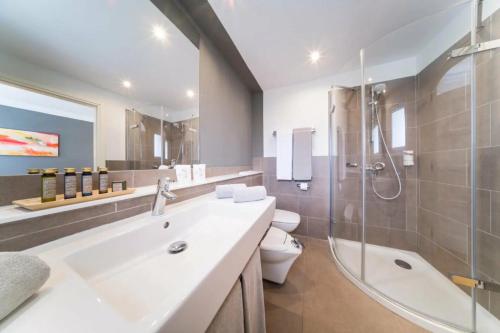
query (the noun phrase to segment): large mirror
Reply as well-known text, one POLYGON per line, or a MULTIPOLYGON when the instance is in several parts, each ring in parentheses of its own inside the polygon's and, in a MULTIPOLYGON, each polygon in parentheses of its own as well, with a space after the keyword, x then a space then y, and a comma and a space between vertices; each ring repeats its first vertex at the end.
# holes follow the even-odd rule
POLYGON ((112 170, 167 168, 179 164, 191 164, 199 161, 198 62, 198 49, 149 1, 125 0, 116 1, 96 0, 75 1, 57 0, 40 0, 34 1, 2 0, 0 14, 0 175, 24 174, 30 168, 98 167, 105 166, 112 170))

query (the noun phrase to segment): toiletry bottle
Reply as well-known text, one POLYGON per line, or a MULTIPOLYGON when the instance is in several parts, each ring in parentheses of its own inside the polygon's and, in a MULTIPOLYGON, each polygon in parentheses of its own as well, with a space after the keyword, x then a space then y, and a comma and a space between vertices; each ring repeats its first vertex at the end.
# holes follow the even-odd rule
POLYGON ((93 185, 92 168, 90 167, 86 167, 82 169, 81 180, 81 188, 82 196, 91 196, 93 193, 93 185))
POLYGON ((55 170, 51 168, 43 170, 42 178, 41 179, 41 198, 42 202, 48 202, 55 201, 56 199, 56 177, 55 170))
POLYGON ((99 186, 98 184, 99 194, 109 193, 108 192, 108 188, 109 180, 108 169, 104 167, 100 167, 98 168, 99 174, 99 182, 98 180, 99 186))
POLYGON ((76 198, 77 190, 77 180, 76 169, 74 168, 64 168, 65 172, 64 177, 64 199, 67 199, 76 198))

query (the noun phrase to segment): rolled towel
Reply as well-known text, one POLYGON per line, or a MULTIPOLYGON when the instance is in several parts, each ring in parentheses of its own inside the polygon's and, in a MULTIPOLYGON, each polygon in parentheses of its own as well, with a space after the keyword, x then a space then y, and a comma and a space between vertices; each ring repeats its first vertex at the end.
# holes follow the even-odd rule
POLYGON ((5 317, 41 288, 48 278, 50 274, 50 267, 42 260, 35 256, 17 252, 0 252, 0 320, 5 317))
POLYGON ((216 195, 218 199, 228 198, 232 198, 234 190, 239 189, 246 188, 246 184, 239 183, 237 184, 233 184, 217 185, 216 188, 216 195))
POLYGON ((235 189, 233 195, 234 202, 237 203, 247 202, 254 201, 263 200, 266 198, 267 194, 266 188, 263 186, 252 186, 254 187, 241 188, 235 189))

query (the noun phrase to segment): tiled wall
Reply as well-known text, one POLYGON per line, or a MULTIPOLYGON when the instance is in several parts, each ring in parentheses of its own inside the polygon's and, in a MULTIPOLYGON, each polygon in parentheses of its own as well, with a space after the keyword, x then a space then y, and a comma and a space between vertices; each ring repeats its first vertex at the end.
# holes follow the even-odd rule
MULTIPOLYGON (((470 240, 470 59, 447 59, 447 52, 418 74, 417 106, 419 140, 418 199, 418 252, 444 274, 452 272, 468 275, 470 271, 471 253, 470 240)), ((477 164, 478 170, 477 213, 478 267, 480 275, 487 280, 500 282, 500 205, 500 137, 498 130, 500 123, 500 49, 479 54, 475 65, 477 72, 477 141, 478 153, 477 164)), ((500 38, 500 11, 487 20, 479 36, 480 41, 500 38)), ((500 319, 500 294, 487 292, 479 290, 479 302, 500 319)), ((464 45, 470 41, 465 38, 452 48, 464 45)))
POLYGON ((325 239, 328 235, 329 196, 328 193, 329 180, 328 175, 328 157, 324 156, 314 157, 312 163, 312 178, 309 191, 301 191, 297 186, 298 183, 294 181, 280 181, 276 180, 276 157, 264 157, 262 163, 264 174, 264 184, 266 187, 269 195, 275 196, 277 200, 276 207, 279 209, 289 210, 300 214, 301 218, 301 222, 295 233, 312 237, 325 239))
MULTIPOLYGON (((38 245, 79 232, 113 222, 145 212, 150 211, 154 196, 152 195, 143 197, 119 201, 115 203, 111 203, 59 213, 3 224, 0 225, 0 251, 14 251, 21 250, 38 245)), ((169 204, 193 198, 200 195, 214 191, 215 185, 219 184, 234 183, 245 183, 249 186, 262 185, 262 175, 247 176, 212 184, 207 184, 173 191, 179 196, 176 200, 169 202, 169 204)), ((141 178, 141 182, 145 181, 141 178)))

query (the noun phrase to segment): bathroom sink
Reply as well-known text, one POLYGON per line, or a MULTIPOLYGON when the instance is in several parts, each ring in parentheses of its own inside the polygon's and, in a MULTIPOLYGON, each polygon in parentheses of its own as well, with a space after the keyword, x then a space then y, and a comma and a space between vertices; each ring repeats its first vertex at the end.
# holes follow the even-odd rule
POLYGON ((138 227, 118 234, 78 250, 63 259, 74 279, 80 280, 94 294, 97 301, 110 307, 124 320, 142 331, 146 327, 156 327, 155 331, 203 331, 208 325, 261 238, 268 226, 274 211, 274 198, 269 198, 260 202, 240 205, 224 200, 206 200, 177 209, 162 217, 148 218, 140 223, 138 227), (169 245, 180 241, 187 243, 187 247, 179 253, 169 253, 169 245), (191 320, 193 313, 197 313, 197 320, 191 320))
POLYGON ((233 241, 234 230, 242 223, 241 215, 231 209, 215 209, 214 205, 204 204, 198 207, 166 217, 159 223, 155 222, 82 250, 66 258, 66 263, 86 281, 107 302, 116 308, 123 316, 132 321, 140 320, 156 308, 163 302, 167 302, 182 290, 188 280, 199 278, 204 268, 200 263, 206 259, 208 252, 213 256, 222 255, 224 251, 233 241), (182 240, 189 245, 182 253, 172 254, 168 251, 169 244, 182 240), (168 221, 168 228, 164 227, 168 221))

